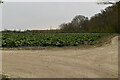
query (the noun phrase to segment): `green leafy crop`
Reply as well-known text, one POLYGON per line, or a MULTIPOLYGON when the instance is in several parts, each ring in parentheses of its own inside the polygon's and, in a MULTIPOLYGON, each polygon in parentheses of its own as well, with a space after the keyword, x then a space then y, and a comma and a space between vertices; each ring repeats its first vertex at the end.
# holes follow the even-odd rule
POLYGON ((103 36, 108 35, 107 33, 31 33, 33 32, 27 33, 17 33, 9 32, 6 32, 2 33, 2 47, 26 47, 41 46, 71 46, 86 45, 94 45, 96 40, 97 40, 103 36))

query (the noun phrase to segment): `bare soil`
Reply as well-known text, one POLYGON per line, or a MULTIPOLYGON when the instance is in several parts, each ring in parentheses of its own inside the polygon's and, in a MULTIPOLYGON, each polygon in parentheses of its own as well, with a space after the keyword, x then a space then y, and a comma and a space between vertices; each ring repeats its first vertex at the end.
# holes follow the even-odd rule
POLYGON ((64 49, 40 50, 3 50, 2 53, 2 60, 3 64, 2 67, 3 73, 8 74, 10 77, 15 78, 117 78, 118 76, 118 36, 117 36, 112 39, 111 43, 100 47, 84 49, 79 48, 75 49, 75 48, 66 49, 62 48, 64 49))

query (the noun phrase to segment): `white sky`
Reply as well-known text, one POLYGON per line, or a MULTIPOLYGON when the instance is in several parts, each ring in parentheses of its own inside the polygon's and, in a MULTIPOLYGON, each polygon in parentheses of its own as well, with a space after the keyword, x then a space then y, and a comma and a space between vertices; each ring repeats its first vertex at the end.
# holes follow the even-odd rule
POLYGON ((92 2, 105 1, 120 1, 118 0, 4 0, 2 1, 9 2, 92 2))
POLYGON ((19 30, 19 29, 23 30, 30 29, 50 29, 50 27, 54 28, 58 28, 60 24, 71 21, 76 15, 83 15, 90 18, 92 16, 100 12, 100 10, 104 9, 107 6, 103 5, 98 5, 96 2, 96 0, 55 0, 59 2, 54 2, 54 0, 48 0, 44 0, 42 3, 43 0, 4 0, 5 2, 6 3, 2 4, 2 18, 2 29, 10 29, 15 30, 13 29, 19 30), (71 2, 73 1, 80 1, 78 2, 71 2), (67 2, 62 2, 62 1, 66 1, 67 2), (48 2, 44 2, 46 1, 48 2), (22 2, 23 1, 25 2, 22 2), (90 2, 91 1, 93 2, 90 2))
POLYGON ((97 0, 3 0, 6 2, 95 2, 99 0, 97 0))

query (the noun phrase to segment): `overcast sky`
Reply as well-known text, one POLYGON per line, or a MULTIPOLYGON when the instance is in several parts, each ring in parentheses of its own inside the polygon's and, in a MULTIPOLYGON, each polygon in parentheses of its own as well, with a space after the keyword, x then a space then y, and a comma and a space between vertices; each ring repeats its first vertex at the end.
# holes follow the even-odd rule
POLYGON ((23 30, 30 29, 50 29, 50 27, 54 28, 58 28, 61 23, 68 22, 72 20, 76 15, 83 15, 90 18, 92 16, 95 14, 101 12, 99 11, 103 9, 107 6, 103 5, 99 5, 95 2, 7 2, 2 5, 2 27, 3 25, 2 29, 14 29, 19 30, 19 29, 23 30))

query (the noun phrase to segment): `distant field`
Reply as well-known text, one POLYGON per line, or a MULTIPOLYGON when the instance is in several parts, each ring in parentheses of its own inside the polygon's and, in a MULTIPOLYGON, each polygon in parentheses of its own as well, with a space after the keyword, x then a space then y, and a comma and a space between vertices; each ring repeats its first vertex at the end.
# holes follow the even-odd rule
POLYGON ((17 33, 11 32, 5 32, 3 33, 2 34, 2 47, 27 47, 42 46, 40 47, 49 46, 60 46, 58 47, 67 46, 71 46, 86 45, 92 45, 101 43, 101 41, 96 41, 99 39, 104 36, 111 34, 109 33, 30 33, 32 32, 26 33, 19 33, 15 32, 17 33))

